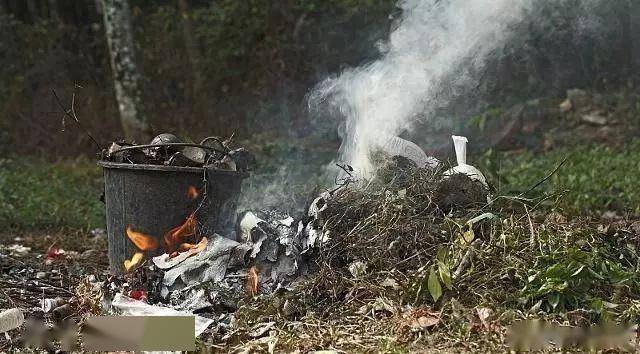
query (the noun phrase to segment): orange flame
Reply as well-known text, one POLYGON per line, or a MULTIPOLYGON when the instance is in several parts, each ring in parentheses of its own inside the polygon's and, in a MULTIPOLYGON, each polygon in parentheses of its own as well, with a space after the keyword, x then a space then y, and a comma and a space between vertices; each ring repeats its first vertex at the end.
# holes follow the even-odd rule
POLYGON ((165 244, 167 249, 167 253, 172 253, 182 242, 182 240, 188 237, 196 235, 197 223, 193 212, 185 221, 182 225, 176 227, 165 233, 164 238, 165 244))
POLYGON ((248 269, 247 275, 247 279, 246 288, 248 293, 252 296, 254 296, 258 294, 259 288, 259 279, 256 267, 253 266, 248 269))
POLYGON ((178 250, 170 254, 169 258, 172 258, 176 256, 181 252, 189 252, 189 256, 187 257, 190 257, 197 254, 206 248, 208 241, 207 237, 202 237, 200 241, 196 244, 187 243, 183 243, 179 246, 178 250))
POLYGON ((197 188, 193 186, 189 186, 187 190, 187 197, 190 199, 194 199, 198 198, 199 194, 198 190, 197 188))
POLYGON ((158 247, 158 243, 156 239, 148 235, 144 234, 140 232, 133 231, 130 226, 126 228, 126 233, 129 238, 136 246, 139 250, 143 251, 147 251, 154 250, 158 247))
POLYGON ((141 252, 137 252, 132 256, 131 260, 125 260, 124 263, 124 267, 126 271, 130 270, 140 263, 143 259, 144 254, 141 252))

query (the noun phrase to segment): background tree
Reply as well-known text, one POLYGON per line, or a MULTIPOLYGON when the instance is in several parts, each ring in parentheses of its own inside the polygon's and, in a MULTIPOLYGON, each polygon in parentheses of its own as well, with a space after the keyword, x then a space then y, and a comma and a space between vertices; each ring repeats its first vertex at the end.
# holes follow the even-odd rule
POLYGON ((131 19, 131 9, 127 0, 102 0, 104 25, 109 49, 114 85, 122 127, 127 138, 141 142, 146 142, 150 137, 150 127, 146 117, 142 96, 142 77, 136 63, 135 48, 133 37, 131 19))

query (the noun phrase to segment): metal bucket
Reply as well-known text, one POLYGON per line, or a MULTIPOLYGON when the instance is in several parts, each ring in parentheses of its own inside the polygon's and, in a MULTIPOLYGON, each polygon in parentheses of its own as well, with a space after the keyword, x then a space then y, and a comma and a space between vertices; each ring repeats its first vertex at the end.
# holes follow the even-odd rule
MULTIPOLYGON (((105 188, 105 196, 109 262, 111 270, 117 273, 123 272, 123 260, 130 258, 137 249, 125 234, 128 227, 156 238, 161 246, 163 237, 166 232, 183 223, 190 214, 195 212, 199 232, 206 236, 214 233, 229 234, 235 222, 235 216, 242 180, 247 177, 246 173, 216 169, 212 167, 184 167, 120 163, 101 161, 97 164, 103 167, 105 188), (199 192, 197 198, 190 198, 188 191, 191 186, 195 187, 199 192)), ((161 247, 155 253, 162 253, 161 247)))

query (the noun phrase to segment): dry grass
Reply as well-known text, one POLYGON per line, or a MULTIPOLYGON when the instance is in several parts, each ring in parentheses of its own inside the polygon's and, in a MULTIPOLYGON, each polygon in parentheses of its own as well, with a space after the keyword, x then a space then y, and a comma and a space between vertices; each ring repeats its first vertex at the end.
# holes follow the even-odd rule
POLYGON ((298 283, 293 291, 266 297, 247 299, 236 314, 235 329, 221 341, 226 347, 268 351, 336 349, 349 352, 462 351, 507 351, 505 340, 506 328, 516 320, 538 318, 570 326, 610 321, 632 323, 638 319, 640 279, 635 273, 640 265, 635 249, 640 245, 637 225, 630 221, 622 221, 614 225, 600 225, 594 220, 582 219, 569 223, 561 216, 538 208, 540 201, 506 196, 498 197, 489 205, 468 204, 466 208, 444 211, 437 196, 441 176, 440 171, 410 169, 391 176, 381 173, 376 179, 365 184, 351 183, 335 192, 320 220, 330 239, 313 257, 318 273, 298 283), (276 322, 271 329, 258 336, 251 332, 265 322, 276 322), (353 272, 353 264, 359 264, 359 271, 353 272), (479 220, 468 222, 479 215, 485 215, 479 220))

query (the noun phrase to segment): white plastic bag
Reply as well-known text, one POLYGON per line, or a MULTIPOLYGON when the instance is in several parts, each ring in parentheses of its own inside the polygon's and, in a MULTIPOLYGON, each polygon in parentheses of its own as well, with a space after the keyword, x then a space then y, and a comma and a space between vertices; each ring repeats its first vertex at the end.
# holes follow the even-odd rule
POLYGON ((476 180, 480 182, 487 188, 489 187, 484 176, 477 168, 466 163, 467 150, 466 146, 468 142, 468 138, 461 136, 452 136, 453 141, 458 165, 444 172, 444 176, 450 176, 459 173, 465 174, 472 179, 476 180))
POLYGON ((399 137, 383 133, 379 133, 377 141, 381 150, 392 156, 396 156, 397 155, 405 157, 415 162, 419 168, 423 168, 428 167, 433 168, 438 165, 439 161, 433 157, 428 156, 417 144, 399 137))

